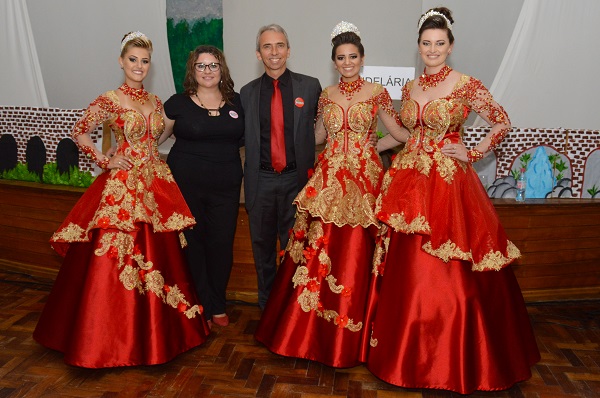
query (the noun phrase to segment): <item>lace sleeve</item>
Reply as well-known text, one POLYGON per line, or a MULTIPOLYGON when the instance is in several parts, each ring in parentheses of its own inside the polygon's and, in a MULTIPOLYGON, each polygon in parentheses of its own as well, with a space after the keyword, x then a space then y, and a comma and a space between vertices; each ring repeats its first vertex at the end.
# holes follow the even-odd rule
POLYGON ((317 108, 317 114, 316 119, 318 119, 322 116, 323 110, 328 101, 328 97, 327 88, 326 88, 322 90, 322 91, 319 98, 317 108))
POLYGON ((500 144, 511 129, 511 124, 508 115, 501 105, 494 100, 491 94, 483 84, 478 80, 474 78, 470 78, 470 80, 466 87, 466 97, 471 108, 481 117, 489 123, 491 127, 490 131, 482 141, 474 148, 469 151, 468 156, 470 161, 473 162, 481 159, 486 152, 493 151, 500 144))
POLYGON ((319 98, 317 106, 317 112, 315 124, 315 140, 317 145, 322 144, 326 140, 327 136, 327 132, 324 126, 323 121, 323 111, 325 106, 329 101, 328 97, 327 88, 322 90, 319 98))
MULTIPOLYGON (((409 133, 403 126, 398 112, 394 109, 391 97, 388 91, 383 86, 377 87, 374 99, 379 108, 378 113, 380 119, 394 140, 394 142, 390 141, 390 145, 395 146, 402 142, 406 142, 409 137, 409 133)), ((391 139, 390 137, 386 141, 391 139)))
POLYGON ((375 95, 374 99, 378 106, 382 110, 388 115, 393 118, 396 123, 401 126, 402 124, 398 112, 394 109, 392 100, 390 95, 388 91, 384 87, 380 86, 377 91, 382 90, 375 95))
POLYGON ((108 169, 109 158, 103 155, 95 146, 89 134, 105 121, 110 119, 113 113, 110 110, 115 106, 106 95, 102 95, 93 101, 85 111, 83 115, 76 123, 71 134, 73 139, 81 151, 94 161, 99 167, 105 170, 108 169))

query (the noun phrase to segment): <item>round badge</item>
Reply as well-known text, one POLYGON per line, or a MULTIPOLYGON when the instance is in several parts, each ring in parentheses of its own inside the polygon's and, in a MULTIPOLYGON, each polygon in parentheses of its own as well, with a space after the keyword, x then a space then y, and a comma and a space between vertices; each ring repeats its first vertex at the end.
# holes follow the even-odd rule
POLYGON ((295 106, 298 106, 296 107, 302 108, 304 106, 304 102, 303 98, 299 97, 295 99, 295 106))
POLYGON ((229 114, 232 118, 237 119, 239 117, 238 113, 233 110, 231 110, 230 109, 229 114))

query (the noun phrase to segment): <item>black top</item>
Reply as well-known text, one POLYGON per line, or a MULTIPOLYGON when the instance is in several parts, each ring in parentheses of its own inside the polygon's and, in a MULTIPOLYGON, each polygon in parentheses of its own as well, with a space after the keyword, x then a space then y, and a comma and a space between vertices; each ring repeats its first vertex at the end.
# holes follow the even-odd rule
MULTIPOLYGON (((270 151, 271 135, 271 100, 273 93, 273 78, 264 73, 261 81, 259 111, 260 125, 260 146, 261 150, 260 159, 261 163, 271 164, 271 155, 270 151)), ((284 129, 286 153, 286 160, 288 165, 295 163, 294 135, 294 103, 292 83, 290 72, 287 68, 284 73, 278 78, 281 93, 284 112, 284 129)))
POLYGON ((177 139, 171 150, 193 154, 212 162, 224 162, 239 159, 239 148, 243 145, 244 129, 244 115, 239 94, 235 93, 232 105, 226 103, 219 111, 220 116, 209 116, 208 110, 199 106, 186 94, 175 94, 164 103, 164 110, 168 118, 175 121, 173 133, 177 139))

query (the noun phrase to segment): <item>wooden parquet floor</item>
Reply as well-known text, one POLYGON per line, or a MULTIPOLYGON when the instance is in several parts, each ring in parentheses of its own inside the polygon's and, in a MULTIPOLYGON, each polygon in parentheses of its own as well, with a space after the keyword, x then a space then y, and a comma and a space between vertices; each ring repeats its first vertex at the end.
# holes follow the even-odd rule
MULTIPOLYGON (((38 345, 32 338, 32 333, 51 286, 51 281, 36 279, 23 275, 0 271, 0 397, 272 397, 311 397, 336 396, 359 397, 448 397, 460 395, 438 390, 407 390, 390 385, 377 379, 362 366, 338 370, 311 361, 280 357, 271 353, 252 338, 260 315, 257 307, 241 303, 232 303, 228 308, 231 324, 223 329, 215 325, 208 341, 203 345, 185 353, 165 365, 94 370, 78 368, 64 364, 61 354, 38 345)), ((502 392, 482 392, 470 395, 480 397, 600 397, 600 301, 595 301, 530 304, 528 309, 543 358, 533 369, 533 378, 502 392)))

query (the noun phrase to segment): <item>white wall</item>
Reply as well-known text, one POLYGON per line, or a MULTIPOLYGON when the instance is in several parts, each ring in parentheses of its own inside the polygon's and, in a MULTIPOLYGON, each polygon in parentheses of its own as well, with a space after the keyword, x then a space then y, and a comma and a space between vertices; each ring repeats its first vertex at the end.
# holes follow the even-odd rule
MULTIPOLYGON (((416 25, 422 10, 441 4, 446 5, 453 10, 456 21, 454 32, 456 37, 455 49, 450 62, 455 69, 478 77, 487 85, 491 84, 504 53, 523 0, 448 0, 439 2, 406 0, 381 0, 373 3, 369 9, 363 0, 254 0, 250 1, 223 0, 224 30, 224 50, 238 90, 246 83, 262 73, 262 65, 255 57, 255 36, 259 27, 273 22, 281 24, 289 33, 291 45, 290 69, 318 77, 323 86, 334 84, 338 78, 330 59, 330 31, 340 20, 354 22, 360 29, 365 47, 367 64, 382 66, 416 66, 418 71, 422 68, 416 49, 416 25)), ((165 0, 104 0, 100 2, 89 0, 26 0, 50 107, 83 108, 100 93, 118 86, 122 80, 122 73, 118 66, 119 45, 122 35, 132 30, 141 30, 151 38, 155 46, 150 77, 146 80, 146 87, 164 99, 168 98, 174 90, 167 46, 164 19, 165 0)))
MULTIPOLYGON (((415 66, 418 73, 423 69, 416 50, 416 24, 421 13, 432 6, 445 5, 453 11, 455 19, 454 32, 456 38, 455 47, 449 62, 456 70, 479 78, 490 89, 502 61, 523 4, 531 4, 536 0, 383 0, 372 2, 353 0, 223 0, 224 32, 224 48, 237 89, 262 73, 262 66, 255 56, 255 35, 261 25, 276 22, 285 27, 290 35, 292 51, 289 65, 292 70, 318 77, 324 87, 338 81, 330 59, 330 31, 338 21, 347 20, 357 24, 362 33, 368 65, 391 66, 415 66)), ((122 71, 118 68, 119 43, 124 33, 133 30, 145 31, 154 43, 153 66, 145 87, 166 100, 174 91, 167 44, 165 20, 166 0, 26 0, 48 100, 51 107, 70 108, 83 108, 100 93, 117 87, 122 82, 122 71)), ((516 78, 535 83, 541 88, 515 93, 523 84, 512 80, 508 81, 510 100, 504 104, 517 127, 556 127, 590 129, 600 129, 592 101, 585 99, 598 91, 598 81, 588 69, 563 59, 564 68, 550 81, 538 78, 540 68, 547 68, 557 62, 539 59, 534 67, 526 68, 516 78), (578 78, 574 93, 569 84, 569 76, 578 78), (542 107, 535 99, 536 95, 548 100, 542 107), (571 106, 570 98, 580 98, 581 93, 585 98, 571 106)), ((559 53, 580 54, 586 65, 594 65, 599 53, 592 50, 593 39, 574 40, 558 34, 555 47, 559 53)), ((595 0, 572 2, 555 0, 552 4, 589 19, 589 9, 596 9, 595 0)), ((10 84, 19 80, 15 77, 0 86, 0 103, 10 105, 10 95, 20 88, 10 84)), ((583 23, 566 27, 571 38, 584 28, 583 23)), ((537 47, 537 41, 528 45, 537 47)))
POLYGON ((123 81, 123 74, 118 63, 121 40, 126 33, 138 30, 143 32, 152 40, 154 49, 150 74, 144 83, 147 89, 165 99, 173 93, 174 87, 168 51, 165 18, 165 0, 150 1, 146 0, 104 0, 100 1, 84 0, 26 0, 40 64, 50 107, 66 108, 84 108, 101 93, 117 88, 123 81))
MULTIPOLYGON (((457 0, 446 0, 442 1, 430 0, 423 0, 423 13, 431 8, 442 5, 449 8, 452 12, 454 21, 453 32, 455 39, 454 48, 448 63, 458 71, 476 77, 481 80, 486 87, 490 87, 501 63, 523 4, 524 0, 477 0, 473 1, 457 0)), ((424 67, 419 61, 419 71, 424 67)))
POLYGON ((415 20, 420 15, 421 3, 413 0, 382 0, 375 3, 375 7, 369 10, 365 8, 365 2, 357 0, 335 1, 311 0, 296 1, 258 0, 249 1, 223 0, 224 28, 224 49, 237 89, 263 73, 262 63, 255 56, 256 33, 261 26, 276 22, 286 29, 290 40, 291 54, 288 65, 291 70, 317 77, 324 87, 335 83, 339 77, 333 66, 331 59, 331 47, 330 34, 334 26, 342 20, 352 22, 359 28, 366 55, 365 63, 370 65, 391 66, 412 66, 415 60, 413 40, 415 20))
POLYGON ((331 29, 342 19, 358 25, 366 52, 366 64, 381 66, 415 66, 419 72, 423 67, 417 52, 417 23, 422 12, 432 7, 443 5, 452 10, 456 21, 454 26, 455 46, 450 63, 456 69, 464 73, 476 76, 489 86, 492 82, 507 46, 524 0, 448 0, 444 1, 384 0, 372 2, 372 8, 367 8, 364 0, 331 1, 313 0, 297 1, 255 0, 251 1, 223 0, 225 52, 237 89, 263 72, 262 65, 255 57, 255 40, 258 27, 271 23, 278 23, 286 29, 290 38, 292 52, 288 65, 294 71, 311 75, 319 78, 323 86, 336 83, 338 76, 332 67, 330 37, 331 29))

